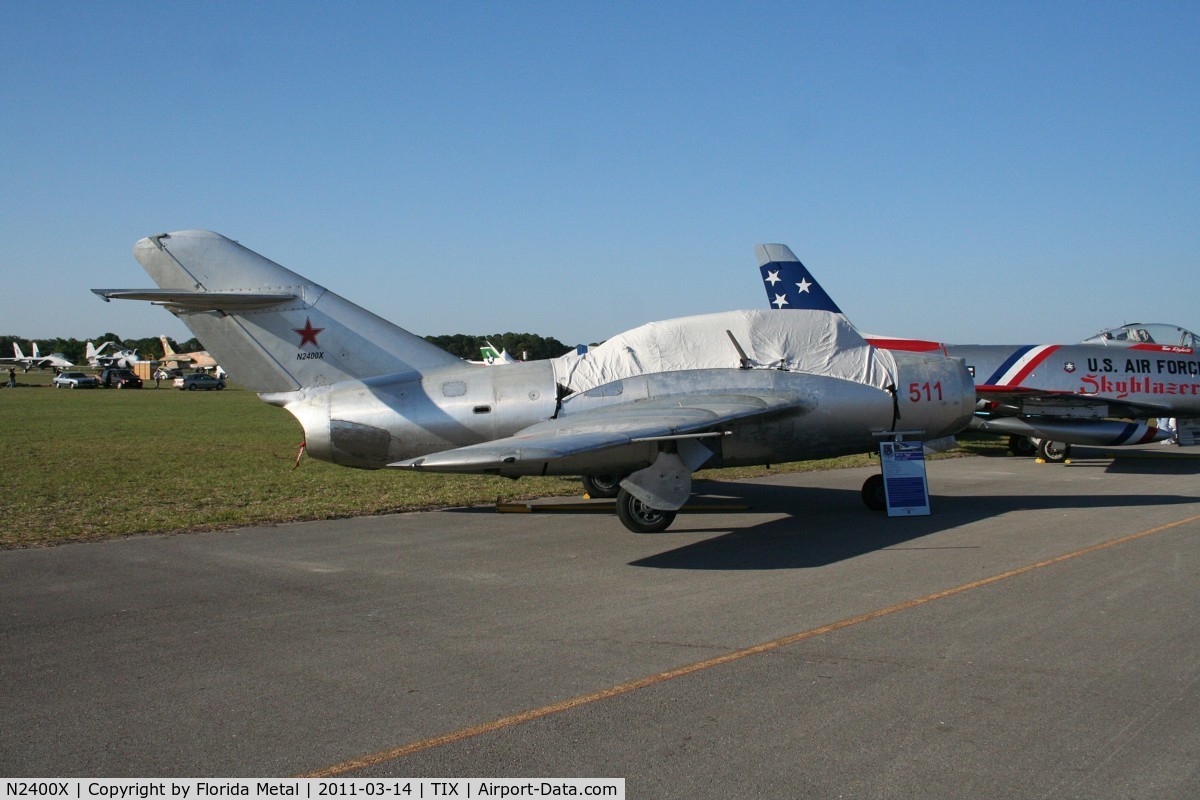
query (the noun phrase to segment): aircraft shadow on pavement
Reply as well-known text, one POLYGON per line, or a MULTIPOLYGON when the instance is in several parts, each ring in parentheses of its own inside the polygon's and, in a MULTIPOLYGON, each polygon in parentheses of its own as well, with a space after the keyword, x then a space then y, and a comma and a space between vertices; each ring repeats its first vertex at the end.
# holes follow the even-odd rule
POLYGON ((1112 474, 1171 475, 1193 475, 1200 474, 1200 459, 1192 457, 1168 457, 1142 458, 1123 457, 1114 459, 1105 471, 1112 474))
MULTIPOLYGON (((744 528, 711 528, 724 535, 689 544, 629 563, 634 566, 664 569, 738 570, 799 569, 820 567, 915 540, 942 531, 1015 511, 1183 504, 1196 503, 1196 497, 1128 495, 1009 495, 964 497, 931 495, 932 516, 887 517, 885 513, 870 511, 861 502, 859 490, 792 487, 750 483, 705 482, 697 485, 697 496, 748 503, 751 513, 779 513, 787 516, 744 528)), ((669 531, 650 535, 669 539, 673 533, 704 533, 705 515, 681 513, 669 531)))
POLYGON ((1114 474, 1175 475, 1191 475, 1200 474, 1200 454, 1196 448, 1152 447, 1124 451, 1098 448, 1076 447, 1068 468, 1104 468, 1106 472, 1114 474))

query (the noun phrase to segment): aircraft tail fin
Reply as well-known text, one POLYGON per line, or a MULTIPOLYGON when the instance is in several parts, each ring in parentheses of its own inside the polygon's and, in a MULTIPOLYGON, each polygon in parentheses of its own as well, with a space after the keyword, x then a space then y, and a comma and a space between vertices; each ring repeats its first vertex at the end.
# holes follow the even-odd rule
POLYGON ((489 341, 485 340, 485 344, 480 349, 483 362, 487 364, 510 364, 517 362, 506 350, 499 350, 489 341))
POLYGON ((108 341, 104 342, 97 348, 92 341, 88 340, 86 343, 86 361, 90 364, 95 364, 98 358, 103 352, 112 342, 108 341))
POLYGON ((159 337, 163 350, 163 360, 170 360, 170 357, 176 355, 166 336, 163 335, 159 337))
POLYGON ((782 244, 760 244, 754 246, 770 307, 779 309, 820 310, 842 315, 842 311, 788 247, 782 244))
POLYGON ((19 360, 25 358, 25 357, 18 343, 13 342, 13 349, 15 358, 19 360))
POLYGON ((36 341, 31 340, 32 352, 32 357, 35 359, 41 358, 40 357, 39 347, 36 341))
MULTIPOLYGON (((849 324, 853 325, 828 294, 785 244, 762 244, 755 247, 770 306, 777 309, 824 310, 838 314, 849 324)), ((872 346, 893 351, 904 351, 922 353, 939 352, 946 355, 945 346, 940 342, 916 339, 877 336, 861 333, 872 346)))
POLYGON ((134 255, 159 288, 147 290, 92 290, 106 299, 138 299, 161 303, 180 318, 235 381, 259 393, 282 392, 395 373, 418 372, 462 362, 454 356, 220 234, 193 230, 157 235, 140 240, 134 247, 134 255))

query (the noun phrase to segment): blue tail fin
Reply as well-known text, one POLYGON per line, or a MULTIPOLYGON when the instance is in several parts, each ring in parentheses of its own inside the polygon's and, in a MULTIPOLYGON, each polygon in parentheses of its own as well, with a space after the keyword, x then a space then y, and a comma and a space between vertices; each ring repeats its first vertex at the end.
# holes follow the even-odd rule
POLYGON ((819 310, 842 314, 841 310, 787 246, 782 244, 758 244, 755 248, 770 307, 777 309, 819 310))

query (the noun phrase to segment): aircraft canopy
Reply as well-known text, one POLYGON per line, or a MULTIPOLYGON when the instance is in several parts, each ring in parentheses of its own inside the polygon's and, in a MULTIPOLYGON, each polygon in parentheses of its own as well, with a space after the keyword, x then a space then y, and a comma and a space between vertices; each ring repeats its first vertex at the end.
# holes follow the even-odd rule
POLYGON ((1126 325, 1105 330, 1084 340, 1083 343, 1100 344, 1111 346, 1132 346, 1140 344, 1155 344, 1174 347, 1183 347, 1195 349, 1200 346, 1200 337, 1190 331, 1175 325, 1162 323, 1131 323, 1126 325))

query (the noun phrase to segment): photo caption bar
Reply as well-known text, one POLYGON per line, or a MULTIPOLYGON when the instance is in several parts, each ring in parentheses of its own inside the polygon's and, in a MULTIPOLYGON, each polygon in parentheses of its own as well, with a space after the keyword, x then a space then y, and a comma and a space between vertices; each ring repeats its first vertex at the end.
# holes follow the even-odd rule
POLYGON ((584 797, 625 800, 625 778, 426 778, 236 779, 101 779, 71 778, 67 779, 3 779, 0 783, 0 798, 62 798, 114 800, 147 800, 151 798, 176 798, 180 800, 208 800, 212 798, 267 798, 284 797, 309 798, 398 798, 402 800, 424 800, 428 798, 517 798, 584 797))

